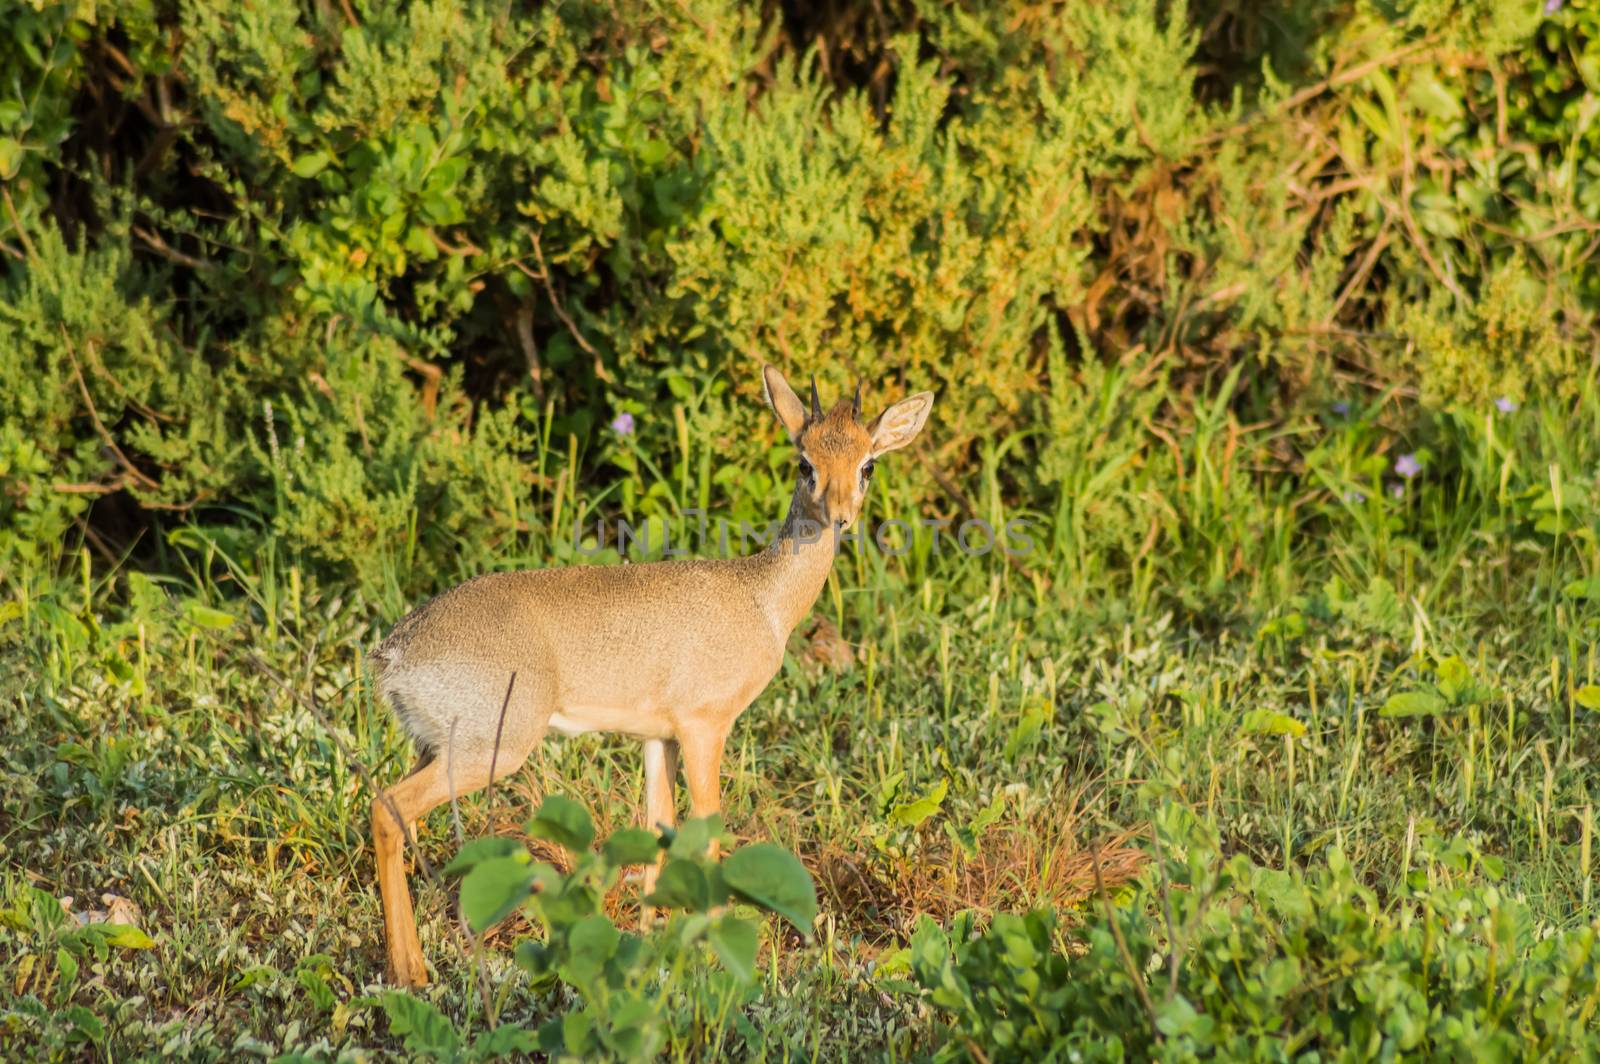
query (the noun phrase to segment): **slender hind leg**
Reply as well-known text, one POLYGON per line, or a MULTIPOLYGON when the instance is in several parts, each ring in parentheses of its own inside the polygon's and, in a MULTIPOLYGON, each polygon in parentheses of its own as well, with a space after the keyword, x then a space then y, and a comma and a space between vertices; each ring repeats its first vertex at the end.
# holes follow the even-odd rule
MULTIPOLYGON (((645 793, 645 829, 655 832, 663 825, 671 827, 676 825, 674 789, 678 766, 678 744, 672 740, 651 739, 644 743, 645 793)), ((642 899, 652 893, 655 887, 661 863, 659 859, 645 867, 642 876, 640 917, 642 929, 648 930, 654 919, 654 907, 644 903, 642 899)))
MULTIPOLYGON (((457 798, 481 789, 490 781, 488 758, 456 756, 452 778, 448 758, 441 756, 424 761, 412 774, 385 792, 388 802, 381 798, 373 801, 372 826, 378 883, 383 904, 389 980, 398 985, 418 988, 428 982, 403 861, 405 837, 415 823, 433 809, 451 799, 452 787, 457 798)), ((502 748, 495 765, 494 776, 500 779, 516 771, 526 759, 527 751, 514 755, 502 748)))

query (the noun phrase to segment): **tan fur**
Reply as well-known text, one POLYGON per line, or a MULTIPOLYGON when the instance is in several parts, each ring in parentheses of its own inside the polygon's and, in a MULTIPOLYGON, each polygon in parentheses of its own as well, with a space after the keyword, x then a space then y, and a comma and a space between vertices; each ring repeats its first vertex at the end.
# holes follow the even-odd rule
MULTIPOLYGON (((416 771, 386 793, 408 826, 440 803, 487 785, 492 761, 496 778, 515 772, 549 730, 570 734, 601 730, 645 740, 647 825, 674 822, 673 780, 681 756, 694 817, 718 811, 721 754, 731 726, 778 672, 789 634, 816 601, 834 559, 835 540, 828 527, 854 523, 864 499, 863 463, 913 440, 927 418, 932 394, 919 393, 893 406, 869 425, 862 425, 852 400, 841 401, 825 414, 804 405, 774 367, 763 369, 767 399, 815 476, 798 477, 787 520, 772 544, 753 557, 485 574, 446 592, 404 617, 372 655, 380 689, 425 757, 416 771), (512 672, 517 679, 501 725, 501 708, 512 672)), ((405 830, 381 799, 373 803, 372 823, 391 980, 416 987, 428 982, 402 862, 405 830)), ((644 873, 647 894, 656 878, 654 866, 644 873)))

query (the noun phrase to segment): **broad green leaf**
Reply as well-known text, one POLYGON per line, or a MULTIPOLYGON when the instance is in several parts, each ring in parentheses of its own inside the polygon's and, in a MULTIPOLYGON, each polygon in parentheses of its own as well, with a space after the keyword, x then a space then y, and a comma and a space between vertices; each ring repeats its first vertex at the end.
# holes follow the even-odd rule
POLYGON ((668 850, 669 856, 687 858, 704 856, 712 841, 722 834, 722 820, 718 813, 707 817, 691 819, 679 827, 673 837, 668 850))
POLYGON ((727 857, 721 864, 722 881, 737 895, 745 900, 783 916, 803 932, 809 933, 818 911, 815 888, 812 878, 799 859, 781 847, 768 843, 757 843, 740 849, 727 857))
POLYGON ((1053 708, 1047 698, 1041 695, 1034 698, 1025 706, 1021 717, 1013 729, 1002 755, 1008 761, 1014 761, 1023 750, 1031 746, 1051 716, 1053 708))
POLYGON ((146 949, 153 948, 155 944, 152 938, 142 930, 133 925, 108 923, 100 926, 104 933, 104 939, 109 945, 124 949, 146 949))
POLYGON ((1457 656, 1452 655, 1440 661, 1437 667, 1437 686, 1441 695, 1453 703, 1470 690, 1472 683, 1470 671, 1465 663, 1457 656))
POLYGON ((702 912, 710 906, 710 885, 705 870, 692 860, 685 858, 670 858, 662 869, 654 892, 645 899, 648 903, 665 907, 686 909, 691 912, 702 912))
POLYGON ((759 944, 757 927, 748 921, 739 919, 730 913, 726 913, 709 927, 708 939, 718 956, 731 973, 744 982, 751 982, 756 976, 756 961, 759 944))
POLYGON ((65 949, 58 947, 56 953, 56 961, 58 972, 58 984, 56 992, 56 1001, 58 1005, 66 1001, 74 991, 79 968, 78 960, 65 949))
POLYGON ((1562 590, 1563 594, 1568 597, 1591 601, 1600 600, 1600 574, 1581 580, 1573 581, 1565 585, 1562 590))
POLYGON ((478 863, 466 875, 461 884, 460 899, 462 910, 472 930, 481 931, 501 920, 527 899, 536 874, 527 860, 516 857, 493 857, 478 863))
POLYGON ((1241 731, 1250 734, 1303 736, 1308 731, 1304 723, 1290 715, 1272 709, 1256 709, 1246 713, 1241 722, 1241 731))
POLYGON ((20 169, 25 150, 21 144, 15 138, 0 136, 0 180, 9 180, 15 177, 20 169))
POLYGON ((539 1050, 539 1041, 534 1033, 516 1024, 507 1023, 477 1037, 472 1044, 472 1056, 479 1060, 497 1060, 526 1057, 539 1050))
POLYGON ((70 1005, 63 1014, 76 1030, 93 1043, 98 1044, 105 1039, 104 1023, 83 1005, 70 1005))
POLYGON ((588 1012, 574 1009, 566 1013, 561 1022, 561 1033, 564 1046, 569 1053, 582 1059, 591 1059, 595 1054, 591 1051, 594 1033, 594 1019, 588 1012))
POLYGON ((326 152, 316 151, 298 156, 291 165, 292 172, 299 177, 308 179, 314 177, 329 165, 332 159, 326 152))
POLYGON ((614 833, 605 843, 602 848, 605 858, 614 866, 647 864, 654 861, 660 852, 658 837, 652 832, 639 828, 625 828, 614 833))
POLYGON ((206 606, 191 600, 184 603, 184 613, 191 623, 203 628, 212 629, 224 629, 235 623, 235 617, 227 612, 206 606))
POLYGON ((901 804, 890 810, 887 819, 891 826, 916 827, 939 811, 949 788, 949 778, 944 778, 929 791, 913 801, 901 804))
POLYGON ((576 802, 561 795, 552 794, 545 799, 534 818, 525 827, 530 835, 551 841, 576 854, 587 850, 595 837, 592 822, 586 810, 576 802))
POLYGON ((1436 691, 1429 689, 1418 689, 1399 693, 1390 697, 1380 711, 1380 716, 1388 718, 1437 715, 1448 711, 1449 706, 1446 700, 1436 691))
POLYGON ((525 845, 518 840, 504 837, 487 837, 469 841, 443 869, 445 875, 464 873, 482 862, 491 858, 520 857, 526 863, 529 859, 525 845))
POLYGON ((608 917, 602 914, 594 914, 579 921, 570 928, 567 938, 568 959, 563 971, 570 982, 581 987, 598 974, 617 949, 621 934, 608 917))
POLYGON ((414 1053, 426 1053, 437 1056, 453 1056, 459 1045, 459 1037, 448 1019, 428 1002, 399 991, 388 991, 380 997, 379 1002, 389 1019, 391 1033, 402 1038, 406 1047, 414 1053))
POLYGON ((1578 688, 1574 693, 1574 699, 1578 705, 1590 710, 1600 711, 1600 685, 1592 684, 1587 684, 1578 688))

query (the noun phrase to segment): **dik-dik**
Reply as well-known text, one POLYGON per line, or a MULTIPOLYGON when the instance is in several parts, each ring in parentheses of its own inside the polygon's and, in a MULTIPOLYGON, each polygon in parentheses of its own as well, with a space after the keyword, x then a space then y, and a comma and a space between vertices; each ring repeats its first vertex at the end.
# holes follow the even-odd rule
MULTIPOLYGON (((422 755, 416 770, 392 788, 371 809, 377 872, 384 910, 389 976, 394 983, 416 987, 428 982, 402 860, 409 827, 438 805, 517 770, 549 729, 567 735, 596 731, 633 735, 644 742, 646 825, 674 824, 674 783, 681 755, 694 817, 709 816, 720 808, 719 776, 725 741, 736 719, 766 687, 781 665, 787 639, 818 598, 834 559, 839 533, 857 520, 878 456, 911 443, 928 419, 933 395, 924 391, 898 402, 868 423, 860 419, 860 392, 823 413, 813 379, 808 409, 774 366, 763 369, 765 396, 797 450, 796 482, 786 521, 765 551, 749 557, 484 574, 444 593, 403 618, 372 655, 380 689, 422 755), (517 677, 502 720, 502 707, 513 671, 517 677)), ((645 892, 653 889, 655 867, 645 869, 645 892)))

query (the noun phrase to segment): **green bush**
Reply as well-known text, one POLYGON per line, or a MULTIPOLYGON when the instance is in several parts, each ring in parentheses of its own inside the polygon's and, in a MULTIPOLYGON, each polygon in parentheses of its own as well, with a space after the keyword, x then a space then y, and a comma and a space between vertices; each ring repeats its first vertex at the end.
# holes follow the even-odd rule
POLYGON ((553 1060, 651 1060, 663 1051, 680 997, 695 988, 703 996, 694 1009, 701 1022, 720 1027, 756 975, 759 926, 725 907, 734 900, 783 916, 807 936, 818 909, 812 878, 795 856, 769 843, 744 846, 717 862, 705 859, 707 844, 721 835, 720 817, 696 819, 663 836, 637 827, 619 830, 595 851, 593 823, 581 805, 558 795, 548 796, 526 828, 531 836, 558 844, 575 862, 569 873, 533 859, 523 843, 503 838, 486 838, 467 844, 445 872, 462 873, 460 910, 475 933, 523 908, 536 918, 544 933, 542 941, 526 940, 518 945, 515 959, 539 990, 565 985, 577 992, 583 1006, 550 1018, 535 1035, 506 1023, 465 1045, 446 1019, 427 1003, 396 991, 383 998, 393 1029, 411 1051, 445 1060, 493 1059, 506 1053, 540 1051, 553 1060), (664 855, 658 885, 648 901, 683 913, 665 928, 645 936, 620 931, 605 912, 602 901, 625 866, 650 863, 664 855), (704 953, 714 953, 733 981, 717 987, 693 982, 704 953))
POLYGON ((1402 896, 1383 903, 1359 881, 1337 847, 1307 871, 1263 868, 1241 855, 1224 860, 1205 848, 1159 863, 1125 905, 1091 914, 1068 948, 1052 914, 1000 915, 980 930, 968 914, 945 931, 924 916, 910 946, 909 963, 921 988, 952 1026, 942 1058, 1002 1060, 1385 1059, 1512 1060, 1587 1059, 1600 1050, 1595 1011, 1600 1002, 1600 946, 1594 926, 1547 935, 1524 906, 1495 886, 1500 864, 1460 843, 1429 840, 1402 896))
MULTIPOLYGON (((1167 447, 1143 419, 1182 420, 1219 393, 1238 416, 1289 425, 1355 366, 1369 387, 1415 388, 1430 407, 1480 409, 1496 399, 1567 404, 1592 364, 1595 314, 1593 108, 1582 88, 1598 45, 1593 7, 1481 4, 1297 5, 1293 12, 1135 1, 1010 12, 987 5, 906 5, 867 19, 853 7, 782 27, 733 2, 564 4, 523 13, 451 1, 354 9, 276 0, 237 10, 189 3, 10 5, 1 49, 0 160, 12 205, 1 213, 0 368, 24 393, 0 401, 5 556, 36 554, 77 522, 123 539, 134 524, 255 522, 324 576, 409 593, 461 569, 463 536, 499 551, 549 544, 558 504, 592 500, 638 467, 603 427, 620 411, 636 415, 639 454, 675 453, 661 479, 699 489, 635 493, 603 503, 636 519, 711 501, 740 516, 764 511, 767 480, 736 475, 777 438, 753 385, 762 358, 818 373, 829 389, 936 387, 942 411, 930 461, 949 481, 992 469, 1010 505, 1051 513, 1095 442, 1074 419, 1120 361, 1133 385, 1117 445, 1135 464, 1162 460, 1167 447), (295 433, 272 456, 266 408, 295 433), (716 469, 693 467, 690 451, 716 453, 716 469)), ((1088 567, 1122 565, 1153 519, 1107 500, 1137 530, 1093 539, 1081 511, 1066 532, 1088 567)), ((945 497, 930 468, 906 465, 902 503, 945 497)))

